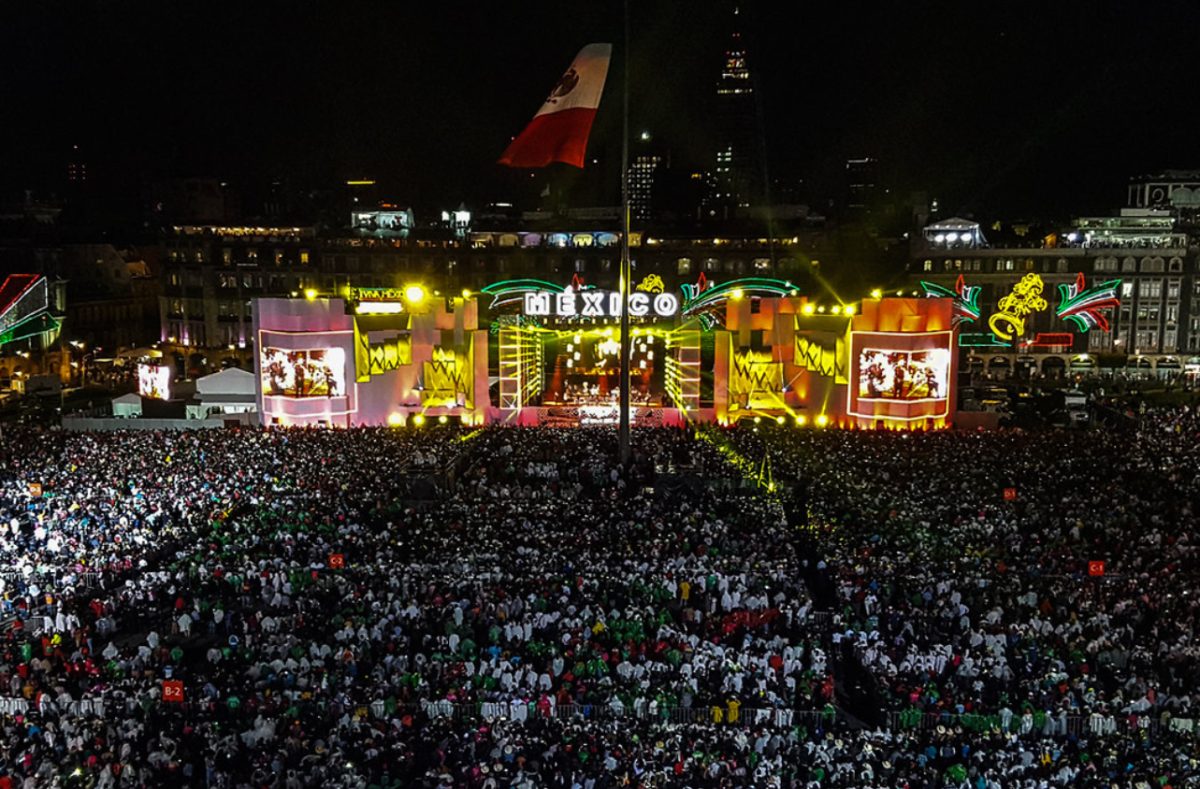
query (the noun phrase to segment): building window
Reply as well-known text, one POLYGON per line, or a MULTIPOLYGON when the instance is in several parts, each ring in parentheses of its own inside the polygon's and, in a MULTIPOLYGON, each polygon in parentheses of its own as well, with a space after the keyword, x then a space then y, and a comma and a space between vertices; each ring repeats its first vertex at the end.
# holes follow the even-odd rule
POLYGON ((930 260, 925 260, 923 266, 923 270, 926 272, 931 272, 933 269, 933 262, 930 260))
POLYGON ((1169 271, 1173 273, 1178 273, 1183 271, 1183 262, 1181 258, 1175 257, 1169 261, 1169 271))
POLYGON ((299 254, 299 259, 301 264, 305 265, 309 264, 310 260, 310 254, 308 250, 301 250, 299 254))
POLYGON ((686 275, 692 273, 692 261, 688 258, 680 258, 677 262, 677 273, 680 275, 686 275))

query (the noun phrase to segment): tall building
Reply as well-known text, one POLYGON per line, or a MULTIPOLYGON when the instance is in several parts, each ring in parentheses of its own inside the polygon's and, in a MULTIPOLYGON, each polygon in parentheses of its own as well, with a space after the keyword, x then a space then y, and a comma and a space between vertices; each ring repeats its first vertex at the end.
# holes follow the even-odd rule
POLYGON ((640 135, 630 166, 629 177, 629 201, 632 220, 644 222, 655 218, 659 206, 655 204, 656 180, 661 181, 661 173, 669 164, 665 155, 653 142, 651 134, 644 131, 640 135))
POLYGON ((80 149, 79 145, 72 145, 72 149, 67 158, 66 169, 66 180, 68 184, 73 185, 83 184, 88 181, 88 172, 87 163, 80 149))
POLYGON ((849 158, 846 163, 846 203, 847 211, 850 215, 859 216, 869 213, 876 202, 879 189, 879 170, 878 161, 871 157, 849 158))
POLYGON ((738 27, 740 12, 734 7, 734 27, 716 86, 715 122, 717 134, 717 147, 709 191, 703 210, 704 217, 712 219, 730 219, 761 200, 762 164, 754 90, 742 35, 738 27))

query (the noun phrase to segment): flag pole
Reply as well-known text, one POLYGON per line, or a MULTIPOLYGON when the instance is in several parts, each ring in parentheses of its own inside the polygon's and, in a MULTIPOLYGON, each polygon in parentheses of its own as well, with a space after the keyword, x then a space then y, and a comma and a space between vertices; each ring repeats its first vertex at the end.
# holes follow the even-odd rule
POLYGON ((630 371, 631 343, 628 306, 631 288, 629 177, 629 88, 630 52, 629 1, 625 0, 624 9, 623 115, 621 176, 622 180, 622 218, 620 280, 621 303, 620 320, 620 380, 618 436, 619 460, 622 464, 628 463, 631 455, 630 437, 630 371))

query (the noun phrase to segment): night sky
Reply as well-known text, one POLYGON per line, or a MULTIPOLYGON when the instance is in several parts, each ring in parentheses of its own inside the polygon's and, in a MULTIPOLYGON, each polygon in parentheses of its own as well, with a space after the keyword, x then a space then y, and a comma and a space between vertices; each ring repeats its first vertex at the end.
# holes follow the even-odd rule
MULTIPOLYGON (((493 164, 511 137, 520 131, 581 45, 612 40, 618 48, 590 152, 611 164, 620 150, 621 2, 520 2, 150 3, 108 2, 7 2, 0 29, 0 189, 52 188, 74 143, 82 146, 99 189, 163 175, 214 175, 234 181, 279 178, 312 185, 361 176, 378 178, 396 198, 418 204, 503 199, 512 192, 513 175, 493 164)), ((876 156, 888 184, 901 193, 919 189, 939 198, 945 211, 1017 217, 1104 211, 1121 204, 1128 175, 1167 167, 1200 168, 1200 5, 1189 0, 1005 3, 831 3, 746 1, 741 14, 759 95, 772 177, 803 178, 810 202, 837 194, 846 156, 876 156)), ((679 165, 705 166, 711 140, 709 118, 716 75, 732 22, 731 3, 633 0, 632 129, 650 129, 679 165)))

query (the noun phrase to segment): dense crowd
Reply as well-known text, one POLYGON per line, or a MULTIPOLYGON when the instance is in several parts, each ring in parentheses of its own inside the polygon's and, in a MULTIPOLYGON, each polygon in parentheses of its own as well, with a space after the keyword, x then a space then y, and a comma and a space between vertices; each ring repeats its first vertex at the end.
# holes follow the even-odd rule
POLYGON ((940 721, 975 731, 1114 736, 1106 743, 1141 781, 1163 777, 1200 782, 1192 720, 1200 714, 1200 645, 1195 642, 1200 611, 1196 519, 1200 485, 1192 471, 1200 460, 1200 414, 1181 410, 1148 414, 1129 429, 1104 431, 911 433, 740 431, 730 438, 742 455, 769 455, 775 478, 794 482, 796 499, 807 509, 814 543, 831 569, 835 588, 833 632, 873 677, 871 704, 891 722, 940 721), (1136 759, 1120 752, 1117 736, 1142 743, 1136 759))
POLYGON ((6 633, 0 655, 0 787, 602 786, 1180 786, 1200 777, 1188 721, 1196 695, 1191 517, 1197 420, 1181 414, 1148 418, 1139 433, 898 435, 810 431, 637 431, 633 462, 618 465, 611 430, 260 430, 87 434, 6 431, 0 450, 0 548, 6 633), (782 495, 768 495, 744 476, 766 454, 782 495), (1087 576, 1089 561, 1106 560, 1104 579, 1087 576))

